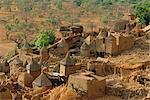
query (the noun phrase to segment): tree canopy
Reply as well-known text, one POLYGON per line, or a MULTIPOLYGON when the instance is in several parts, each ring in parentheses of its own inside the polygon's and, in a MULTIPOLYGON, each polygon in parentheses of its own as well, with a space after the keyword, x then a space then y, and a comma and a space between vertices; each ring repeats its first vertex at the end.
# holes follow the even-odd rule
POLYGON ((38 48, 42 48, 44 46, 48 46, 49 44, 53 44, 55 40, 55 34, 53 33, 56 33, 52 30, 49 30, 45 32, 40 32, 37 37, 37 40, 35 42, 35 46, 38 48))
POLYGON ((146 2, 142 2, 136 5, 135 6, 134 11, 136 16, 139 17, 139 20, 142 24, 149 25, 150 21, 150 2, 144 1, 146 2))

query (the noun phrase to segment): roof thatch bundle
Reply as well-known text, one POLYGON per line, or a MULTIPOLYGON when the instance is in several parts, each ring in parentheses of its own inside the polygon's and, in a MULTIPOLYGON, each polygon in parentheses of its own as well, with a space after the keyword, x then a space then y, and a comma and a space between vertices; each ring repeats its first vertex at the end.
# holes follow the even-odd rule
POLYGON ((69 89, 65 86, 60 86, 58 87, 57 87, 52 90, 51 91, 47 96, 42 99, 43 100, 80 100, 80 99, 76 92, 73 91, 69 89))

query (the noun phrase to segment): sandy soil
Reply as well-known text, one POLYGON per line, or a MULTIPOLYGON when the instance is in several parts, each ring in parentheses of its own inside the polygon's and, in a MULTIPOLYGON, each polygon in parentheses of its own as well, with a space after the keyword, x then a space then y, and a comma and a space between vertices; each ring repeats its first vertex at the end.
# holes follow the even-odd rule
POLYGON ((15 47, 15 43, 13 43, 10 41, 5 40, 5 30, 4 29, 0 27, 0 56, 4 56, 4 55, 15 47))
POLYGON ((110 61, 116 64, 117 65, 123 64, 126 63, 135 63, 149 61, 150 59, 150 54, 149 50, 145 50, 138 48, 132 48, 132 49, 122 52, 121 54, 115 57, 110 58, 110 61))

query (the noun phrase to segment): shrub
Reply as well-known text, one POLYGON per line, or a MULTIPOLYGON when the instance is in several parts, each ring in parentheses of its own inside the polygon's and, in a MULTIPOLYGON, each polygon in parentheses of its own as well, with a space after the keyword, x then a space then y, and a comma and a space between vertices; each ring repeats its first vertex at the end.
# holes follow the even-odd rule
POLYGON ((36 41, 35 42, 35 46, 38 48, 42 48, 44 46, 48 46, 49 44, 53 44, 55 40, 55 34, 53 33, 56 33, 52 30, 47 30, 49 31, 39 33, 36 41))
POLYGON ((150 19, 150 2, 144 1, 146 2, 142 2, 140 3, 135 5, 134 10, 135 15, 140 18, 139 19, 139 20, 142 24, 149 25, 150 19))

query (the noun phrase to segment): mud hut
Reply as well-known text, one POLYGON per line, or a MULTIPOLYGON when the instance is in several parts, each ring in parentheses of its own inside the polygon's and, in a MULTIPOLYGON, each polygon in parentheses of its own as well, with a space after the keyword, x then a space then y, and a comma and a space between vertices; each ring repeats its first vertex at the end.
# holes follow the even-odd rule
POLYGON ((32 57, 30 63, 26 66, 27 72, 33 76, 34 78, 34 79, 38 77, 41 73, 41 67, 39 63, 38 65, 38 61, 37 63, 32 57))
POLYGON ((27 87, 32 87, 32 83, 34 80, 34 79, 29 73, 25 72, 23 72, 23 74, 22 72, 20 76, 19 74, 18 80, 17 80, 20 85, 24 87, 26 86, 27 87))
POLYGON ((80 50, 81 56, 86 57, 90 57, 90 49, 89 45, 85 42, 81 45, 80 50))
POLYGON ((82 94, 86 96, 88 100, 92 100, 103 96, 105 95, 106 79, 103 77, 91 74, 92 73, 82 72, 80 73, 76 73, 69 76, 68 83, 68 88, 78 91, 80 91, 80 93, 84 93, 82 94))
POLYGON ((40 61, 41 63, 48 60, 49 58, 48 49, 44 46, 43 46, 40 51, 40 55, 41 57, 40 61))
POLYGON ((63 60, 60 61, 60 74, 66 76, 67 76, 71 74, 75 73, 78 68, 75 64, 75 60, 71 57, 69 52, 68 52, 63 60))
POLYGON ((43 87, 52 88, 52 83, 48 78, 46 75, 47 74, 41 73, 33 82, 32 84, 34 89, 38 88, 39 87, 43 87))
POLYGON ((106 48, 106 53, 110 55, 114 55, 118 53, 118 45, 120 44, 117 44, 117 39, 115 38, 116 37, 111 34, 108 34, 110 35, 106 38, 105 42, 106 48))
POLYGON ((63 55, 67 53, 69 49, 68 43, 66 42, 65 38, 62 38, 59 42, 57 46, 57 49, 59 53, 63 55))
POLYGON ((21 53, 25 54, 33 52, 32 51, 32 50, 28 42, 25 40, 23 45, 21 49, 21 53))

